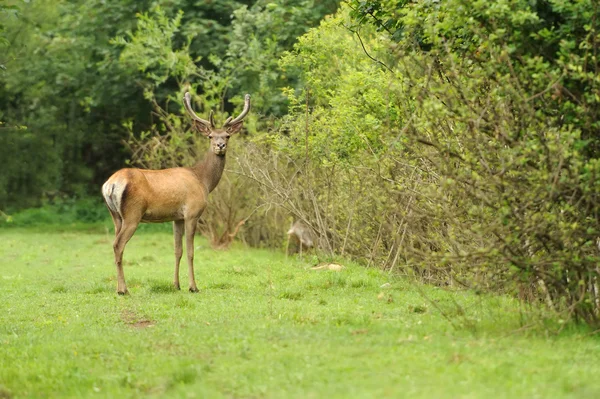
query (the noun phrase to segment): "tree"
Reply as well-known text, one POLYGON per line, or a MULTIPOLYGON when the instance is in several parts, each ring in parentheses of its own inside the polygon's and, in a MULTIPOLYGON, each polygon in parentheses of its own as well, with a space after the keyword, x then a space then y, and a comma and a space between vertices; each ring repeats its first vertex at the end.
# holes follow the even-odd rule
MULTIPOLYGON (((37 204, 44 193, 57 191, 80 196, 97 192, 97 187, 113 171, 124 164, 128 156, 123 142, 130 133, 124 124, 137 136, 151 128, 155 121, 152 112, 156 105, 165 108, 184 81, 193 84, 224 111, 231 111, 236 104, 229 102, 230 94, 221 90, 227 87, 242 92, 253 80, 237 80, 240 72, 234 65, 250 68, 229 50, 234 36, 237 45, 248 35, 235 36, 232 16, 241 6, 249 13, 263 13, 261 29, 266 30, 269 20, 272 34, 286 37, 277 45, 280 52, 293 42, 293 34, 300 34, 317 21, 330 7, 316 6, 304 13, 298 8, 310 3, 296 1, 266 2, 224 0, 202 3, 176 1, 163 6, 158 14, 152 1, 129 1, 109 2, 93 0, 72 2, 60 1, 51 4, 35 2, 22 4, 19 20, 9 19, 2 23, 2 37, 11 37, 10 44, 3 61, 8 70, 0 76, 0 119, 6 126, 0 139, 0 155, 7 165, 0 179, 0 206, 26 207, 37 204), (169 66, 174 61, 163 59, 167 47, 175 50, 172 54, 186 59, 188 71, 182 74, 169 66), (161 20, 177 20, 175 31, 168 33, 169 43, 162 41, 161 29, 172 27, 161 25, 161 20), (133 59, 141 48, 140 61, 133 59), (288 32, 290 26, 302 27, 288 32), (16 126, 27 126, 27 130, 20 130, 16 126), (269 19, 269 12, 278 17, 269 19), (279 26, 283 20, 289 24, 279 26)), ((3 15, 14 11, 4 6, 0 11, 3 15)), ((182 65, 176 59, 173 65, 182 65)), ((252 29, 246 22, 246 29, 252 29)))

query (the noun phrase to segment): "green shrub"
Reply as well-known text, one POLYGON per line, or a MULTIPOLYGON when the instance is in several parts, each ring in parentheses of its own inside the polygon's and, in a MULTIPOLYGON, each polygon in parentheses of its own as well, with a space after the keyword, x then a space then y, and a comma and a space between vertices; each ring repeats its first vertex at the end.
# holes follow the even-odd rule
POLYGON ((598 222, 600 182, 599 139, 598 135, 600 99, 597 94, 600 60, 596 51, 600 42, 599 10, 594 1, 538 1, 512 0, 494 3, 452 0, 443 2, 419 2, 409 7, 404 1, 374 2, 353 2, 355 15, 390 33, 396 42, 390 45, 389 54, 393 53, 394 71, 406 84, 402 97, 409 106, 402 109, 408 149, 424 157, 438 178, 439 188, 427 192, 438 203, 431 216, 447 223, 450 235, 443 241, 460 244, 437 259, 443 262, 443 269, 466 271, 466 282, 470 285, 507 290, 543 300, 556 310, 593 324, 600 322, 599 276, 600 252, 597 245, 600 229, 598 222), (475 235, 478 240, 460 246, 469 235, 475 235))
POLYGON ((69 199, 58 198, 48 202, 43 206, 36 208, 31 208, 20 211, 0 219, 0 227, 19 227, 49 225, 90 224, 92 223, 105 222, 110 218, 103 201, 99 198, 69 199))

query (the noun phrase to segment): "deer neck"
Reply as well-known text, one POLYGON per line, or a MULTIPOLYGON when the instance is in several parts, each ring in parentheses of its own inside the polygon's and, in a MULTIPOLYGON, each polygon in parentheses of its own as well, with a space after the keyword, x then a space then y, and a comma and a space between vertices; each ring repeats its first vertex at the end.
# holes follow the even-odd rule
POLYGON ((201 161, 198 162, 191 168, 194 172, 199 180, 207 189, 209 193, 215 189, 221 178, 225 164, 225 155, 217 155, 209 150, 201 161))

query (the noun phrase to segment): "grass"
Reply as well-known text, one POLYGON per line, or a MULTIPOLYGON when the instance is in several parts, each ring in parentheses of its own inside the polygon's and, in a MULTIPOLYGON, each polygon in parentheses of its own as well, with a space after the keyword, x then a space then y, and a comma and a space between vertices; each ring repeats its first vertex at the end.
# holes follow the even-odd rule
MULTIPOLYGON (((171 285, 173 266, 172 235, 150 231, 136 234, 125 251, 125 274, 131 296, 117 297, 111 243, 112 237, 98 229, 56 232, 17 228, 0 230, 0 398, 41 397, 111 397, 318 398, 421 397, 600 398, 600 340, 582 329, 570 326, 557 335, 548 333, 542 324, 522 327, 523 308, 514 299, 455 292, 417 285, 374 270, 348 264, 342 272, 310 270, 311 264, 273 252, 236 247, 226 252, 210 250, 202 239, 197 239, 196 274, 200 294, 174 290, 171 285)), ((182 287, 187 287, 187 268, 184 260, 181 272, 182 287)))

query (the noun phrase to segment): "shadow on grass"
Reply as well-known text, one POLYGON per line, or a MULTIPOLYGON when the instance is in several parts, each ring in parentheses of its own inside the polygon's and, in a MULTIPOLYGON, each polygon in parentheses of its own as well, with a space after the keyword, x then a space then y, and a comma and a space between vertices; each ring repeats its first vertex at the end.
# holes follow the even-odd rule
POLYGON ((217 283, 214 283, 208 286, 209 289, 215 289, 226 290, 234 288, 234 285, 230 283, 226 282, 221 282, 217 283))
POLYGON ((68 292, 68 288, 66 286, 62 285, 56 285, 58 286, 54 286, 50 291, 52 293, 64 293, 68 292))
POLYGON ((296 300, 300 300, 303 296, 302 292, 294 290, 289 290, 281 293, 279 296, 280 299, 296 300))
POLYGON ((161 281, 156 280, 152 280, 147 282, 148 290, 150 293, 161 294, 170 294, 180 292, 173 285, 171 282, 161 281))
POLYGON ((84 292, 87 294, 102 294, 111 293, 115 292, 116 288, 111 285, 104 283, 94 283, 89 289, 84 292))

